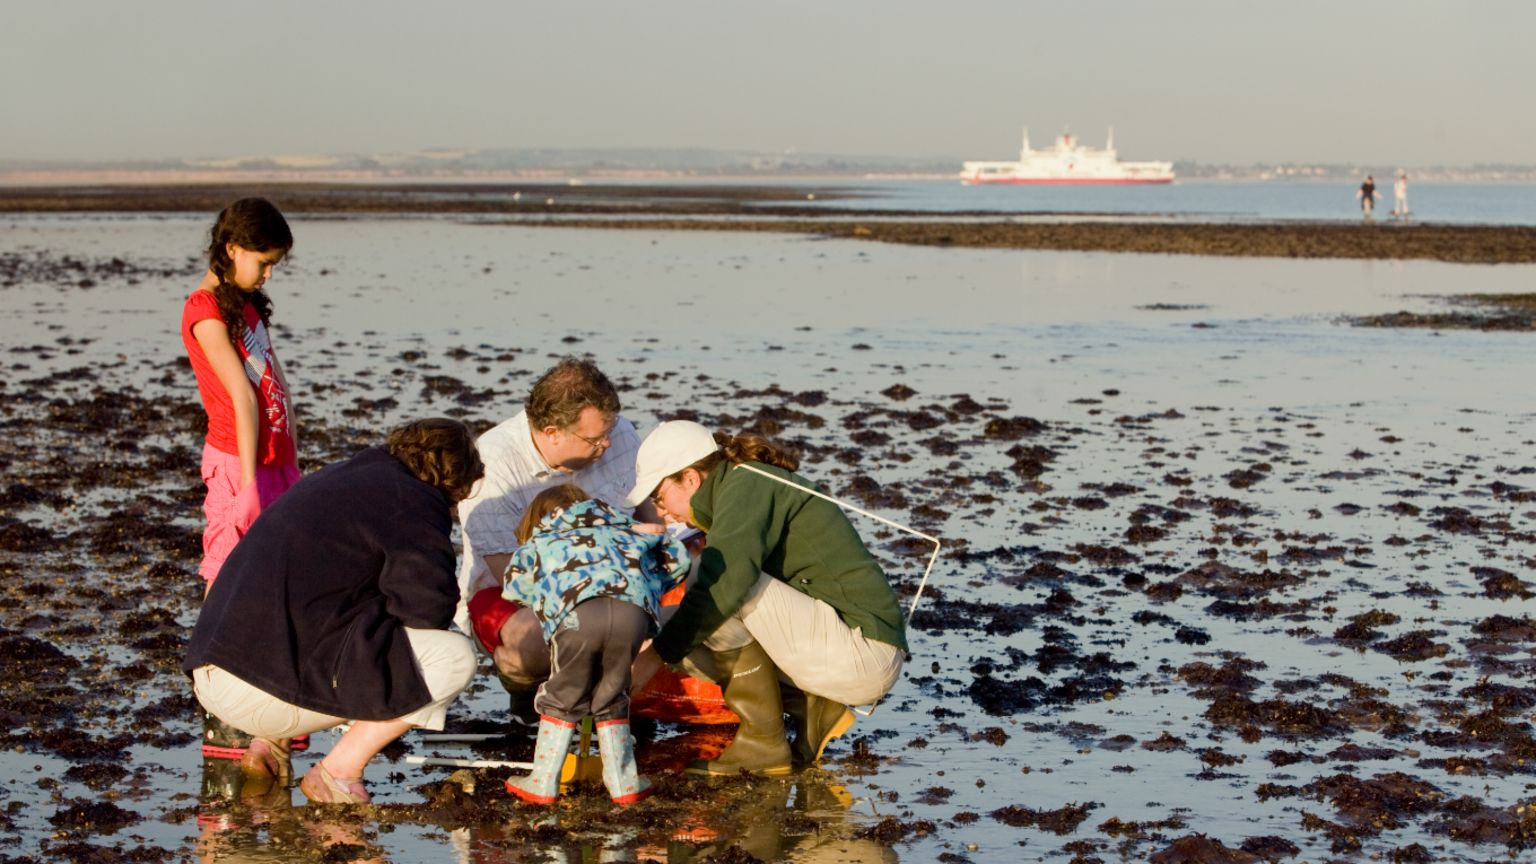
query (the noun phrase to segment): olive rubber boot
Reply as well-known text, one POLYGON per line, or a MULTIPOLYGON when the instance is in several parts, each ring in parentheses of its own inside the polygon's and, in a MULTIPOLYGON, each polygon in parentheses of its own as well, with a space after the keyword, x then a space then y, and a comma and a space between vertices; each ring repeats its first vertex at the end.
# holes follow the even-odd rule
POLYGON ((776 667, 758 642, 753 642, 739 649, 723 652, 711 652, 715 666, 723 679, 721 683, 723 702, 740 717, 740 724, 732 742, 715 760, 694 760, 686 769, 689 774, 734 775, 742 771, 767 776, 782 776, 791 773, 791 754, 785 735, 782 700, 776 667))
POLYGON ((226 723, 214 715, 198 706, 198 712, 202 718, 203 729, 202 740, 202 755, 206 757, 224 758, 238 760, 249 746, 251 738, 248 734, 226 723))
POLYGON ((844 734, 854 723, 854 716, 847 706, 830 699, 801 691, 786 683, 783 687, 783 700, 795 737, 792 747, 793 763, 799 767, 817 764, 830 741, 844 734))

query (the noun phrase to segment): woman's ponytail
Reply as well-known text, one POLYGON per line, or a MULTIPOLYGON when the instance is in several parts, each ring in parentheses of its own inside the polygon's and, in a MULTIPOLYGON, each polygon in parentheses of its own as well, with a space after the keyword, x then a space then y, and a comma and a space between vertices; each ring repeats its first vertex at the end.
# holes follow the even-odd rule
POLYGON ((715 437, 725 458, 734 464, 752 461, 763 463, 791 471, 799 470, 799 454, 758 433, 746 432, 736 436, 716 432, 715 437))

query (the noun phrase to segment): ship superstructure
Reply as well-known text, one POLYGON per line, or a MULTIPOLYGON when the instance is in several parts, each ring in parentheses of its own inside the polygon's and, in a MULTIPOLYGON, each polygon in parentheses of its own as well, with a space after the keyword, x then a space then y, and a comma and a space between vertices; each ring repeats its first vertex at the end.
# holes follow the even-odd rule
POLYGON ((1105 148, 1087 147, 1068 131, 1058 136, 1053 149, 1035 150, 1030 147, 1028 129, 1024 128, 1019 161, 967 161, 963 163, 960 180, 966 185, 1013 184, 1098 185, 1163 184, 1173 182, 1174 174, 1171 162, 1120 162, 1113 144, 1113 128, 1109 130, 1105 148))

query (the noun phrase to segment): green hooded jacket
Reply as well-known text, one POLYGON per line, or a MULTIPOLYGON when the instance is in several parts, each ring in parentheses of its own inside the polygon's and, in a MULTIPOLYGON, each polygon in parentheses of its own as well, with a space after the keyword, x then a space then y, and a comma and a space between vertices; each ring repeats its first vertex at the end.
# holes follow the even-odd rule
MULTIPOLYGON (((838 505, 724 461, 707 475, 690 502, 694 520, 708 535, 708 544, 702 553, 697 583, 689 588, 675 615, 664 625, 652 644, 665 662, 678 663, 740 608, 750 590, 765 572, 805 594, 831 605, 850 628, 860 628, 864 636, 908 651, 903 613, 890 583, 838 505)), ((746 464, 802 486, 815 488, 808 480, 781 468, 754 462, 746 464)))

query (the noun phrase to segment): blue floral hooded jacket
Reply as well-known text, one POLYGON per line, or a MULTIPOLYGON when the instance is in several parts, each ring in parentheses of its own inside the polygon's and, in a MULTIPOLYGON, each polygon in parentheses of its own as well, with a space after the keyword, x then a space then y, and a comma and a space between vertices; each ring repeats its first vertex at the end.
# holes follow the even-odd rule
POLYGON ((546 642, 551 639, 565 618, 580 602, 601 597, 616 597, 645 609, 655 623, 661 595, 683 581, 688 572, 689 554, 683 545, 666 534, 645 534, 631 530, 636 522, 601 501, 589 498, 552 513, 540 521, 529 540, 515 552, 503 576, 503 595, 506 599, 532 608, 540 621, 546 642))

